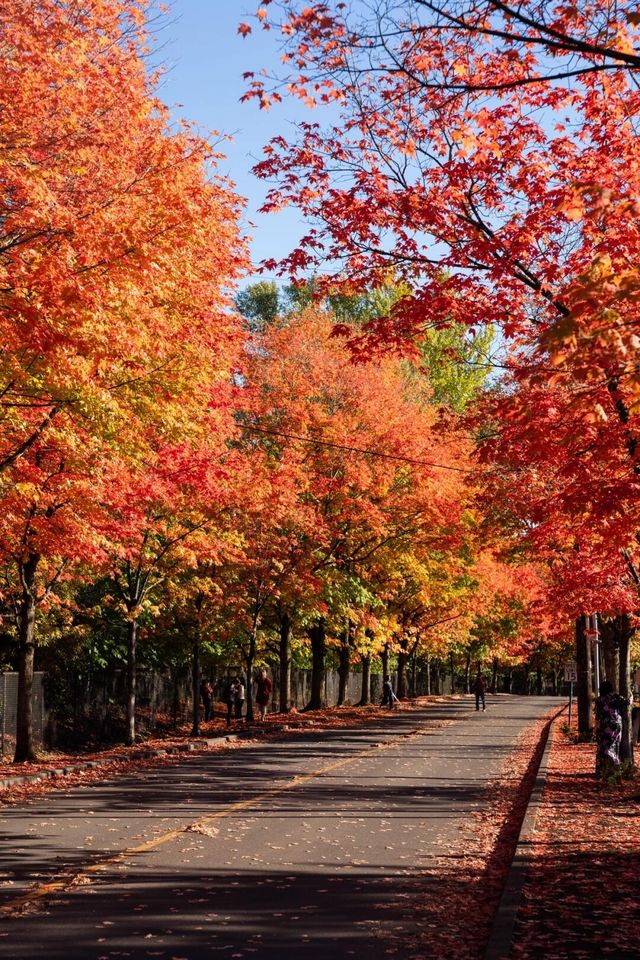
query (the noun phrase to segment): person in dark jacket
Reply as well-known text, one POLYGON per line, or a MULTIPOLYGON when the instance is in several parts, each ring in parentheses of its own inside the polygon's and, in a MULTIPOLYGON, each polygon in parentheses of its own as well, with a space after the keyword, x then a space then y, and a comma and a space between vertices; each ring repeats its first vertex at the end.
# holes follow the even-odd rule
POLYGON ((475 693, 476 711, 479 711, 480 707, 480 703, 482 703, 482 711, 486 709, 485 695, 486 691, 486 683, 484 678, 480 671, 478 671, 473 686, 473 692, 475 693))
POLYGON ((267 673, 266 669, 262 668, 256 682, 256 701, 260 710, 260 720, 263 721, 266 719, 269 701, 272 690, 272 682, 267 673))
POLYGON ((213 688, 211 684, 208 680, 203 678, 200 684, 200 696, 204 710, 204 722, 211 720, 213 699, 213 688))
POLYGON ((383 693, 382 706, 386 706, 390 709, 394 709, 399 700, 394 693, 390 676, 386 675, 384 679, 383 686, 383 693))

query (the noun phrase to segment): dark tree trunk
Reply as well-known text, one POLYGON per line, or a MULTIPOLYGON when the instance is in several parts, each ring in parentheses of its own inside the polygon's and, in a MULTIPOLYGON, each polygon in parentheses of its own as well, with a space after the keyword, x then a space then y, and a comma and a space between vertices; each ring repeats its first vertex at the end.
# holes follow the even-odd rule
POLYGON ((415 648, 411 658, 412 667, 411 665, 411 683, 410 696, 414 698, 417 696, 417 654, 415 648))
POLYGON ((126 702, 126 743, 130 745, 135 743, 136 728, 135 721, 136 691, 137 619, 131 616, 127 624, 127 679, 126 702))
POLYGON ((312 660, 311 692, 310 701, 306 706, 305 710, 322 709, 325 705, 325 665, 326 647, 325 624, 323 620, 319 620, 308 632, 311 640, 312 660))
POLYGON ((513 679, 513 671, 512 667, 508 667, 506 676, 505 677, 505 692, 510 695, 512 691, 513 679))
POLYGON ((33 737, 32 697, 35 647, 36 600, 36 572, 40 557, 38 553, 31 553, 25 561, 19 563, 19 571, 22 588, 18 617, 18 637, 19 645, 16 743, 14 762, 33 762, 36 758, 33 737))
POLYGON ((471 691, 471 663, 472 657, 469 651, 466 656, 465 667, 465 693, 470 695, 471 691))
POLYGON ((385 644, 381 655, 382 673, 383 679, 389 675, 389 649, 387 644, 385 644))
POLYGON ((454 655, 452 651, 449 655, 450 676, 451 684, 451 693, 454 694, 455 692, 455 664, 454 655))
POLYGON ((618 637, 614 620, 605 620, 601 618, 600 627, 600 633, 603 651, 604 667, 604 678, 612 683, 615 690, 619 691, 620 665, 620 652, 618 644, 618 637))
POLYGON ((497 684, 498 678, 499 662, 498 658, 494 657, 492 663, 492 674, 490 688, 490 693, 494 695, 497 693, 497 684))
POLYGON ((246 715, 247 722, 252 722, 254 718, 253 709, 253 700, 252 691, 254 671, 257 648, 257 624, 254 624, 250 634, 248 650, 246 658, 246 689, 245 693, 246 715))
POLYGON ((172 667, 171 671, 172 681, 172 724, 175 729, 178 725, 179 703, 180 700, 179 695, 179 676, 177 667, 172 667))
POLYGON ((192 685, 193 689, 192 704, 192 736, 200 736, 200 685, 201 681, 200 660, 200 645, 199 636, 194 640, 192 652, 192 685))
POLYGON ((347 624, 342 637, 339 652, 338 676, 339 684, 337 706, 341 706, 345 703, 350 670, 351 648, 352 632, 351 625, 347 624))
POLYGON ((291 650, 292 626, 290 618, 286 610, 282 615, 280 621, 280 638, 279 653, 280 667, 279 690, 279 708, 281 713, 285 713, 289 712, 291 705, 291 673, 292 657, 291 650))
POLYGON ((543 693, 543 681, 542 668, 539 663, 536 668, 536 694, 541 697, 543 693))
POLYGON ((577 677, 576 692, 578 704, 578 732, 580 737, 584 739, 590 739, 592 735, 592 691, 591 662, 589 646, 589 642, 585 634, 584 617, 578 617, 575 624, 577 677))
POLYGON ((398 652, 397 663, 397 695, 399 699, 405 699, 407 696, 407 684, 406 671, 408 656, 406 649, 406 641, 404 641, 404 647, 398 652))
POLYGON ((632 727, 631 683, 630 641, 634 631, 630 623, 628 615, 623 615, 616 618, 615 623, 617 638, 617 645, 619 652, 619 678, 618 691, 621 696, 628 699, 629 703, 622 715, 622 735, 620 747, 620 761, 634 762, 632 727))
POLYGON ((361 706, 365 706, 371 704, 371 654, 369 653, 361 657, 362 669, 362 679, 361 696, 359 704, 361 706))
POLYGON ((427 652, 424 657, 425 671, 425 694, 429 697, 431 694, 431 655, 427 652))
POLYGON ((435 687, 434 691, 436 695, 441 695, 444 689, 445 669, 442 660, 437 659, 435 666, 435 687))

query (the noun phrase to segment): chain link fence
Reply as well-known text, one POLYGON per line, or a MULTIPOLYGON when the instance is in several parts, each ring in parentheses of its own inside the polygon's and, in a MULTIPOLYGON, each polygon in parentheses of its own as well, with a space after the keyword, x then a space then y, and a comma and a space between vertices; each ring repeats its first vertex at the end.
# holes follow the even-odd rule
MULTIPOLYGON (((0 758, 13 754, 15 750, 17 723, 18 673, 2 673, 0 677, 0 758)), ((33 680, 32 699, 34 744, 38 747, 42 747, 44 740, 45 721, 44 672, 35 672, 33 680)))

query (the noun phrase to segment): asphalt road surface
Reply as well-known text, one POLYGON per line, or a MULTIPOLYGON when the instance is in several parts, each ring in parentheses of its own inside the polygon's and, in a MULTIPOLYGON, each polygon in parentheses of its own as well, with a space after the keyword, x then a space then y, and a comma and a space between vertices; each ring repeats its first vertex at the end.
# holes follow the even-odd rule
POLYGON ((470 698, 383 717, 365 727, 305 733, 279 743, 250 744, 220 752, 189 755, 167 765, 87 786, 56 791, 22 806, 0 809, 0 910, 0 958, 60 960, 245 958, 259 960, 366 960, 398 951, 384 939, 388 925, 410 936, 417 875, 453 845, 471 814, 486 802, 486 786, 497 774, 520 732, 559 702, 548 698, 490 697, 487 713, 476 713, 470 698), (12 912, 20 902, 21 916, 12 912))

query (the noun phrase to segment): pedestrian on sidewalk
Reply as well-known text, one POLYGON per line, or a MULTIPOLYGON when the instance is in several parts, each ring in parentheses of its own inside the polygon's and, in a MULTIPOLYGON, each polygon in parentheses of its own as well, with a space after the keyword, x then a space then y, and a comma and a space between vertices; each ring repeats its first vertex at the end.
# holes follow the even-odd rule
POLYGON ((245 687, 241 677, 237 676, 235 679, 234 686, 235 684, 235 695, 234 699, 235 709, 235 719, 242 720, 242 711, 245 699, 245 687))
POLYGON ((268 705, 272 690, 272 682, 267 673, 266 669, 262 668, 256 682, 256 702, 259 707, 261 721, 265 721, 267 715, 268 705))
POLYGON ((383 689, 383 697, 381 706, 386 706, 390 709, 395 709, 397 703, 399 702, 393 690, 392 684, 390 676, 384 676, 383 689))
POLYGON ((230 726, 235 704, 237 689, 235 680, 228 676, 223 697, 227 707, 227 713, 226 722, 227 726, 230 726))
POLYGON ((600 684, 598 697, 595 702, 596 726, 596 775, 604 778, 612 774, 620 763, 620 747, 622 732, 622 713, 627 707, 629 701, 624 697, 614 692, 613 684, 606 679, 600 684))
POLYGON ((204 721, 207 722, 211 719, 213 699, 213 688, 209 680, 202 678, 200 685, 200 695, 204 710, 204 721))
POLYGON ((476 711, 479 711, 481 702, 483 712, 486 708, 485 694, 486 692, 486 682, 480 670, 478 670, 473 686, 473 691, 475 695, 476 711))

